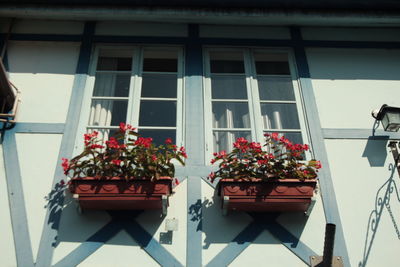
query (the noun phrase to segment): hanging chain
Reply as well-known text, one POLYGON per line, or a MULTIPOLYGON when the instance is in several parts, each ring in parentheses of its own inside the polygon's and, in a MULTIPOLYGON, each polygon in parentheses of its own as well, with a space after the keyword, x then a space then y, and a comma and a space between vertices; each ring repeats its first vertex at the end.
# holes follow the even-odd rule
POLYGON ((398 238, 400 241, 400 232, 399 230, 393 214, 389 203, 385 203, 385 205, 388 211, 392 221, 394 227, 398 238))

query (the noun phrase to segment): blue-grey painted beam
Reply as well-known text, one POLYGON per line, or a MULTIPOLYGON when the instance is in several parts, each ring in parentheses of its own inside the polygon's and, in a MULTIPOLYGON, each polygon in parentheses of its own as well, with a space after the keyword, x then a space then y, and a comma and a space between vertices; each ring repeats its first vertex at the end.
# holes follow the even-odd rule
POLYGON ((326 139, 362 139, 385 140, 400 140, 400 133, 396 132, 387 132, 383 130, 377 130, 373 131, 372 129, 352 129, 332 128, 322 128, 323 137, 326 139))
POLYGON ((71 252, 65 257, 53 266, 56 267, 67 267, 76 266, 86 259, 96 251, 119 232, 121 231, 123 227, 120 223, 115 221, 111 221, 90 237, 88 240, 84 242, 71 252))
POLYGON ((33 256, 28 226, 22 181, 15 134, 15 130, 10 130, 6 132, 3 144, 3 152, 8 192, 8 197, 9 201, 13 233, 16 257, 18 266, 29 267, 34 266, 33 256))
POLYGON ((335 255, 342 256, 346 267, 350 265, 343 230, 338 207, 337 205, 335 192, 333 184, 326 150, 317 106, 311 79, 306 53, 304 48, 301 44, 302 38, 300 30, 297 28, 291 28, 291 32, 292 38, 297 45, 294 48, 294 52, 299 76, 299 80, 304 103, 304 107, 309 130, 312 147, 314 151, 315 157, 321 161, 323 166, 319 173, 319 181, 325 216, 326 223, 332 223, 336 224, 335 255))
POLYGON ((267 230, 287 248, 303 261, 304 263, 309 264, 309 256, 317 255, 314 251, 292 234, 280 224, 274 220, 270 221, 266 221, 264 225, 265 229, 267 230))
MULTIPOLYGON (((186 55, 185 64, 185 129, 185 134, 186 138, 185 143, 189 157, 187 161, 187 166, 193 166, 204 165, 204 153, 205 149, 204 140, 204 123, 203 100, 203 89, 202 80, 203 74, 202 53, 202 49, 201 45, 198 41, 199 33, 199 26, 191 24, 188 28, 189 41, 186 45, 185 50, 186 55)), ((201 180, 200 176, 190 174, 188 178, 187 187, 187 255, 186 266, 197 267, 202 267, 202 236, 201 227, 202 215, 201 192, 201 180)))
POLYGON ((63 123, 29 123, 19 122, 14 126, 14 131, 17 133, 27 133, 48 134, 61 134, 63 133, 65 128, 65 124, 63 123))
MULTIPOLYGON (((363 41, 354 41, 304 40, 300 40, 302 46, 307 47, 343 48, 389 49, 400 49, 400 42, 395 41, 391 42, 363 41)), ((198 43, 204 45, 230 45, 251 46, 256 45, 276 47, 287 47, 296 46, 292 39, 255 39, 225 38, 198 38, 198 43)), ((96 35, 93 40, 94 42, 119 43, 146 43, 150 44, 154 43, 161 44, 182 44, 190 42, 190 37, 160 37, 138 36, 122 36, 96 35)), ((20 41, 48 41, 71 42, 79 42, 83 39, 81 35, 55 34, 32 34, 12 33, 9 40, 20 41)), ((0 34, 0 38, 5 36, 5 34, 0 34)))
MULTIPOLYGON (((60 163, 62 158, 71 158, 74 146, 78 126, 78 122, 77 118, 79 118, 87 76, 92 48, 92 39, 95 29, 95 23, 91 22, 86 22, 85 24, 82 42, 75 76, 67 116, 64 133, 62 139, 57 162, 60 163)), ((61 217, 61 212, 64 199, 61 195, 57 200, 49 204, 46 215, 37 258, 36 266, 42 267, 46 267, 50 266, 58 232, 58 228, 61 217)), ((54 176, 52 187, 53 189, 65 177, 63 170, 60 164, 57 164, 54 176)))
POLYGON ((12 33, 10 36, 10 40, 17 41, 44 41, 65 42, 81 42, 82 38, 82 35, 78 35, 54 34, 30 34, 16 33, 12 33))
POLYGON ((248 225, 220 252, 205 266, 210 267, 214 267, 227 266, 234 261, 234 259, 238 256, 264 231, 264 225, 256 221, 253 221, 248 225))
POLYGON ((125 221, 121 222, 125 230, 144 250, 156 261, 162 266, 168 266, 174 267, 183 266, 175 257, 158 242, 139 224, 134 220, 129 221, 125 221))

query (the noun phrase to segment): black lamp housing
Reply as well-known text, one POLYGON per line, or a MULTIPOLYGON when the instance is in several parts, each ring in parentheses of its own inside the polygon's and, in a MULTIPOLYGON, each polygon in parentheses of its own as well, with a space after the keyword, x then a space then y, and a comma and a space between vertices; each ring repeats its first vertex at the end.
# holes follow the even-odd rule
POLYGON ((397 132, 400 128, 400 108, 396 107, 392 107, 385 104, 383 104, 378 113, 374 112, 372 114, 375 119, 381 121, 383 127, 385 131, 392 132, 397 132))

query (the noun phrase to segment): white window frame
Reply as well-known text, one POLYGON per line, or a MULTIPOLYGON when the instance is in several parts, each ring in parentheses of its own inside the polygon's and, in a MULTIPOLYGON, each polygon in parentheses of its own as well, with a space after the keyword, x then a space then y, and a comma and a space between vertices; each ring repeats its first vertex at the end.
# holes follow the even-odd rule
MULTIPOLYGON (((205 152, 205 160, 206 164, 210 164, 212 157, 214 143, 213 139, 212 110, 212 100, 211 89, 210 52, 220 51, 223 52, 235 52, 239 51, 243 53, 244 66, 245 70, 247 92, 249 107, 249 113, 251 128, 243 128, 237 129, 243 131, 251 131, 252 141, 263 143, 265 139, 264 134, 264 127, 261 110, 261 103, 287 103, 292 102, 296 104, 300 129, 268 129, 269 132, 292 132, 301 133, 302 138, 304 143, 309 143, 310 139, 307 130, 308 128, 301 91, 298 79, 297 70, 294 61, 294 55, 292 49, 270 48, 262 48, 256 47, 252 48, 246 47, 205 47, 203 50, 203 56, 204 62, 203 66, 204 74, 203 78, 204 90, 204 118, 205 152), (290 75, 267 75, 274 77, 291 77, 295 97, 295 101, 260 101, 259 91, 254 56, 254 52, 279 53, 287 54, 290 72, 290 75)), ((243 100, 231 99, 224 99, 225 101, 236 102, 244 102, 243 100)), ((310 152, 306 152, 306 158, 311 158, 310 152)), ((235 131, 235 128, 230 128, 229 131, 235 131)))
MULTIPOLYGON (((184 57, 183 46, 177 46, 137 45, 133 46, 113 45, 96 45, 90 64, 89 73, 87 78, 85 88, 79 120, 77 135, 74 148, 74 155, 81 152, 83 149, 82 135, 86 133, 88 129, 118 129, 118 126, 88 126, 92 99, 101 99, 101 97, 93 97, 93 92, 94 88, 97 64, 100 52, 100 50, 124 50, 131 51, 132 55, 132 65, 130 75, 129 96, 122 98, 128 100, 128 106, 126 119, 125 123, 130 123, 133 127, 138 128, 140 105, 141 99, 152 100, 163 100, 161 101, 171 100, 176 101, 176 127, 140 127, 140 129, 176 129, 176 144, 179 146, 184 146, 184 57), (144 50, 152 50, 150 49, 169 51, 176 51, 178 56, 177 58, 178 64, 177 72, 173 73, 177 75, 177 98, 141 98, 141 91, 143 68, 143 58, 144 50)), ((104 97, 108 99, 122 99, 119 97, 104 97)), ((171 72, 151 72, 154 73, 167 74, 171 72)))

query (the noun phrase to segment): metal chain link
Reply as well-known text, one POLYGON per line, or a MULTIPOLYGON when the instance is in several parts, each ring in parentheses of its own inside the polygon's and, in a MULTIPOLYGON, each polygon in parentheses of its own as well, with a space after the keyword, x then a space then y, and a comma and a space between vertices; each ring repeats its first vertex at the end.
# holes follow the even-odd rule
POLYGON ((389 203, 385 203, 385 205, 388 211, 392 221, 394 227, 398 238, 400 241, 400 232, 399 230, 393 214, 389 203))

